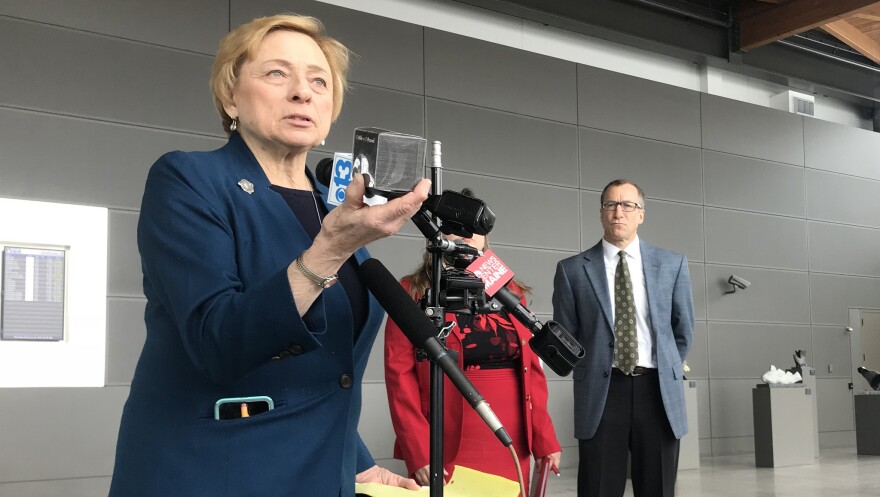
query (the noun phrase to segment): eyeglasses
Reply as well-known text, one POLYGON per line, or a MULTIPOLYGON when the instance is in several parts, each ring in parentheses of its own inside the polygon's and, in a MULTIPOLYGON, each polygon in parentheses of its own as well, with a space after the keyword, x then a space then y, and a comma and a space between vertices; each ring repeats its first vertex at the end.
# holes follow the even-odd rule
POLYGON ((642 210, 643 206, 635 202, 627 201, 620 202, 614 201, 605 201, 601 203, 601 209, 605 211, 615 211, 618 206, 620 206, 624 212, 634 212, 637 208, 642 210))

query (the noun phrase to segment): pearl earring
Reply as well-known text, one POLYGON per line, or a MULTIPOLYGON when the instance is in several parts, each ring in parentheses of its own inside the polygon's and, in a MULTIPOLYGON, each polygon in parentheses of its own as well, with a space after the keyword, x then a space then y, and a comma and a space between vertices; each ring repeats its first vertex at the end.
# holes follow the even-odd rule
POLYGON ((326 143, 326 140, 322 139, 321 144, 323 147, 326 143))
POLYGON ((237 120, 236 118, 233 118, 231 123, 229 127, 230 131, 234 131, 236 130, 238 125, 237 120))

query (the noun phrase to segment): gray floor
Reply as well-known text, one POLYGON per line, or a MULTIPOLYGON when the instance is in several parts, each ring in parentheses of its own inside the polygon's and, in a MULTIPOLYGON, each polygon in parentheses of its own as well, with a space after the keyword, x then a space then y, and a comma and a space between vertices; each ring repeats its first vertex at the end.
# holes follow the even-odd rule
MULTIPOLYGON (((856 448, 821 449, 819 461, 813 465, 778 468, 755 468, 753 454, 701 458, 701 469, 680 471, 678 476, 676 497, 827 497, 880 496, 880 456, 861 456, 856 454, 856 448)), ((576 468, 567 468, 560 477, 553 477, 549 484, 547 495, 555 497, 576 497, 576 468)), ((633 496, 632 489, 628 482, 625 496, 633 496)))

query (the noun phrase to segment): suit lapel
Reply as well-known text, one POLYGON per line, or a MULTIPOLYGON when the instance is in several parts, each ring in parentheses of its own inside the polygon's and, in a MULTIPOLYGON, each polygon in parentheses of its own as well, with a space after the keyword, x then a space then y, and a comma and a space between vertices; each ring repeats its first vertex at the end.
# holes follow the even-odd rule
POLYGON ((599 243, 584 253, 584 267, 587 278, 590 283, 597 298, 601 309, 606 318, 609 328, 613 335, 613 317, 611 309, 610 297, 605 267, 604 260, 604 254, 601 241, 599 243))

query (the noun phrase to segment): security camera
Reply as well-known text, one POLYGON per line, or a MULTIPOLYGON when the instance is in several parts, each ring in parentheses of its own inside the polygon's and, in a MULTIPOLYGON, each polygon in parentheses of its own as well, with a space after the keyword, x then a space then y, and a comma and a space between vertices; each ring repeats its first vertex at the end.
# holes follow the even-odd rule
POLYGON ((724 294, 734 293, 737 289, 737 288, 741 289, 745 289, 752 284, 743 278, 735 275, 731 275, 728 280, 728 282, 733 288, 724 294))

